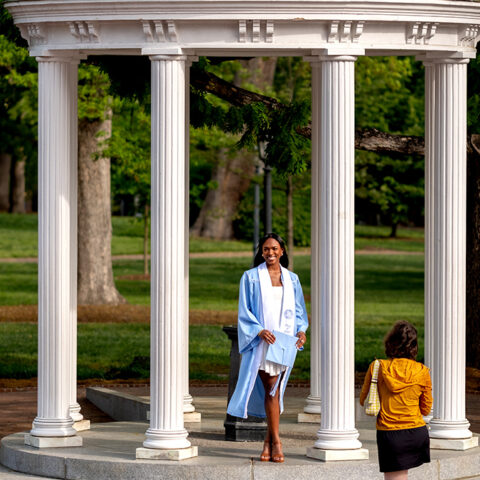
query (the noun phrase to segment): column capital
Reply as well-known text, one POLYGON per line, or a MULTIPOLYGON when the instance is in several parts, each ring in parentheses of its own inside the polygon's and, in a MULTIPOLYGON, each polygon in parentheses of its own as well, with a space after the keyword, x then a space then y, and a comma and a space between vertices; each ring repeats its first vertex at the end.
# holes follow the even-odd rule
POLYGON ((74 65, 78 65, 83 58, 79 55, 67 55, 56 54, 52 55, 44 55, 36 56, 35 58, 38 63, 46 63, 50 62, 65 63, 69 63, 74 65))
POLYGON ((303 57, 304 60, 310 62, 313 67, 317 66, 324 62, 332 61, 347 62, 355 62, 358 57, 354 55, 336 54, 330 54, 328 55, 315 55, 307 56, 303 57))
POLYGON ((470 58, 461 54, 464 52, 458 52, 458 55, 454 54, 446 54, 442 52, 436 52, 428 53, 416 56, 416 60, 422 61, 425 66, 437 64, 469 64, 470 58))
POLYGON ((189 57, 187 55, 175 54, 155 54, 153 55, 149 55, 150 60, 153 61, 183 61, 188 62, 189 57))

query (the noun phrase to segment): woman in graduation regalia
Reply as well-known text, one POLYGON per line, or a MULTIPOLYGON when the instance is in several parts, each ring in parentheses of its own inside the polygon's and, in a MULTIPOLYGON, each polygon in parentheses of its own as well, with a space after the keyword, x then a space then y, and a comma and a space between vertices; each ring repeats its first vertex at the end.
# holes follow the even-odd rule
POLYGON ((253 268, 244 273, 240 282, 238 321, 238 330, 239 350, 242 357, 237 385, 228 405, 227 411, 230 415, 243 418, 251 415, 267 419, 268 428, 260 461, 284 462, 284 458, 279 433, 279 417, 283 410, 283 395, 292 368, 265 359, 268 347, 276 341, 273 330, 289 335, 298 337, 296 347, 302 350, 306 340, 305 332, 308 326, 308 319, 302 290, 298 276, 288 270, 288 258, 284 242, 278 235, 271 233, 264 236, 260 241, 253 268))

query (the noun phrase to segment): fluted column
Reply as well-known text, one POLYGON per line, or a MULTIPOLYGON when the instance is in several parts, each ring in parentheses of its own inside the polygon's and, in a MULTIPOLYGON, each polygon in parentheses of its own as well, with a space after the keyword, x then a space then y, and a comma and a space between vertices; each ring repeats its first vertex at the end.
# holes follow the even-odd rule
POLYGON ((189 392, 189 197, 189 170, 190 166, 189 157, 189 127, 190 105, 190 71, 191 59, 189 58, 186 63, 185 70, 185 226, 184 267, 185 271, 184 278, 185 295, 184 308, 184 323, 182 327, 183 337, 183 368, 182 366, 183 382, 184 402, 183 406, 184 418, 190 422, 194 421, 196 422, 201 421, 201 417, 200 413, 196 412, 193 403, 193 399, 189 392))
POLYGON ((434 403, 433 418, 430 422, 430 436, 434 439, 468 439, 472 437, 465 415, 465 307, 466 289, 465 285, 466 267, 466 79, 468 59, 441 59, 429 61, 427 65, 426 88, 429 96, 427 118, 428 144, 427 142, 430 183, 434 187, 427 191, 428 198, 426 203, 430 205, 430 248, 426 279, 429 283, 427 293, 431 298, 427 333, 430 337, 429 344, 435 346, 430 354, 432 358, 432 376, 434 403))
POLYGON ((78 70, 76 62, 71 64, 72 71, 70 77, 71 86, 70 87, 71 114, 70 129, 71 166, 70 179, 70 202, 71 200, 70 219, 70 243, 71 247, 70 256, 70 331, 69 366, 70 370, 69 377, 69 406, 70 414, 75 423, 74 424, 75 430, 84 430, 90 428, 90 422, 86 420, 80 412, 81 408, 77 400, 77 260, 78 256, 77 235, 77 211, 78 199, 77 195, 78 185, 78 78, 78 70))
MULTIPOLYGON (((425 314, 424 323, 424 339, 425 365, 430 368, 430 372, 433 377, 434 340, 433 337, 434 313, 433 303, 435 298, 434 270, 433 269, 434 263, 434 227, 433 229, 434 209, 433 202, 435 189, 434 166, 434 137, 433 130, 435 125, 434 120, 434 110, 435 84, 432 80, 432 64, 425 64, 425 244, 424 305, 425 314)), ((429 420, 433 414, 433 406, 432 412, 428 417, 429 420)))
MULTIPOLYGON (((321 112, 320 108, 321 102, 321 62, 312 62, 312 161, 311 180, 312 184, 311 195, 311 311, 310 334, 310 394, 307 398, 304 412, 318 420, 321 412, 321 329, 320 325, 321 319, 321 271, 319 267, 321 255, 321 212, 319 207, 321 203, 320 197, 321 193, 320 140, 321 112)), ((308 419, 300 415, 298 419, 308 419)))
POLYGON ((74 327, 76 303, 74 289, 76 282, 72 277, 76 270, 75 251, 76 239, 72 237, 76 232, 76 190, 75 186, 76 168, 76 96, 77 62, 70 58, 54 57, 42 57, 37 59, 39 64, 39 92, 38 163, 39 197, 38 294, 38 413, 26 442, 36 447, 49 446, 81 445, 81 437, 76 437, 70 410, 72 402, 71 394, 73 361, 72 345, 75 334, 74 327), (49 441, 41 443, 39 437, 49 437, 49 441), (62 437, 73 437, 72 441, 65 441, 62 437), (59 442, 50 437, 60 437, 59 442))
POLYGON ((307 450, 307 455, 326 460, 336 460, 368 457, 368 451, 362 448, 358 438, 359 434, 355 427, 354 368, 354 62, 357 57, 347 56, 322 57, 320 67, 314 64, 313 71, 320 69, 319 73, 315 73, 312 80, 313 99, 312 130, 312 140, 319 145, 313 145, 312 168, 312 190, 318 203, 312 206, 312 218, 318 217, 313 223, 319 228, 317 240, 312 245, 312 250, 318 252, 312 265, 312 272, 320 272, 317 282, 318 295, 312 291, 312 298, 318 296, 320 321, 321 390, 322 406, 321 424, 314 447, 307 450))
POLYGON ((184 393, 183 354, 185 303, 185 95, 185 82, 186 56, 163 56, 159 55, 151 57, 152 74, 151 79, 152 98, 151 119, 152 128, 151 147, 151 362, 150 426, 147 431, 143 449, 137 449, 137 458, 153 458, 148 449, 175 450, 187 449, 190 445, 183 417, 184 393))

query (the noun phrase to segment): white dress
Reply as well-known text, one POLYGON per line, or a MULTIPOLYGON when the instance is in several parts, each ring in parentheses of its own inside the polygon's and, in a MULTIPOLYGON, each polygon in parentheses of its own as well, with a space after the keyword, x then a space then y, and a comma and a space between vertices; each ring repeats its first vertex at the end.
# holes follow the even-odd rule
MULTIPOLYGON (((281 317, 283 294, 283 286, 274 286, 273 289, 274 306, 273 307, 274 315, 272 316, 276 324, 270 326, 269 331, 279 330, 281 317)), ((263 370, 271 376, 276 376, 286 370, 286 366, 271 362, 265 359, 269 345, 267 342, 263 341, 263 345, 262 358, 259 369, 263 370)))

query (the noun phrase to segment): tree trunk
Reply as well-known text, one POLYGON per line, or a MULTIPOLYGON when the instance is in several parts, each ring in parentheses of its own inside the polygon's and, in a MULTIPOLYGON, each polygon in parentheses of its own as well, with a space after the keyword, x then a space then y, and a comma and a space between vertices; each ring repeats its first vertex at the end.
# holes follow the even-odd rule
POLYGON ((78 304, 118 304, 126 302, 117 290, 114 283, 112 266, 111 249, 112 228, 111 221, 110 176, 110 158, 97 157, 101 149, 101 142, 111 134, 111 119, 91 122, 85 120, 80 121, 79 126, 78 191, 78 304))
POLYGON ((11 209, 12 213, 25 213, 26 209, 25 200, 26 200, 25 193, 25 167, 26 161, 24 157, 22 157, 17 159, 15 163, 14 170, 14 180, 12 188, 12 207, 11 209))
POLYGON ((0 153, 0 211, 7 212, 9 209, 10 179, 11 159, 11 155, 7 153, 0 153))
POLYGON ((467 332, 466 353, 466 359, 467 365, 476 368, 480 368, 480 255, 480 135, 472 135, 471 143, 474 148, 471 154, 468 155, 467 162, 467 250, 466 269, 466 328, 467 332))
POLYGON ((254 162, 255 154, 243 151, 237 153, 232 159, 222 150, 221 160, 215 167, 211 178, 219 187, 209 190, 201 210, 191 230, 192 235, 220 240, 228 240, 233 238, 233 222, 239 202, 249 186, 255 170, 254 162))
MULTIPOLYGON (((230 158, 223 149, 219 154, 218 163, 214 168, 212 178, 219 187, 209 190, 200 212, 191 230, 192 235, 221 240, 233 239, 233 223, 238 205, 243 196, 248 189, 255 172, 255 165, 256 155, 246 151, 238 151, 234 158, 230 158)), ((276 63, 276 58, 253 58, 241 62, 249 70, 249 77, 247 81, 262 89, 272 85, 276 63)), ((247 91, 224 81, 225 88, 233 87, 239 91, 247 91)), ((222 80, 215 76, 216 80, 222 80)))
POLYGON ((391 231, 389 237, 390 238, 396 238, 397 232, 398 222, 394 222, 392 221, 391 227, 391 231))
POLYGON ((289 175, 287 181, 287 188, 286 192, 287 202, 287 243, 288 247, 289 267, 292 272, 294 269, 294 221, 293 198, 293 182, 292 177, 293 176, 289 175))

